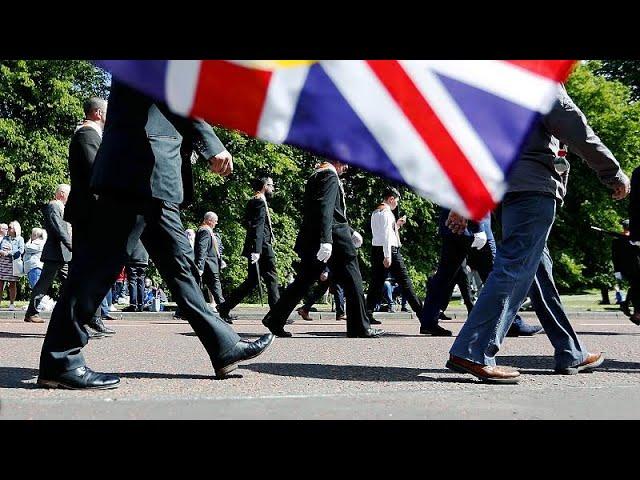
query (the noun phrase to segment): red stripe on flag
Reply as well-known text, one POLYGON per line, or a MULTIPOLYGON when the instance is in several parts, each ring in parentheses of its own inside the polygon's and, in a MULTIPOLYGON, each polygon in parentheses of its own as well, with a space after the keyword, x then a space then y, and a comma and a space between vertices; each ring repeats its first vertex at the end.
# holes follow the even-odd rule
POLYGON ((563 82, 568 76, 575 62, 574 60, 507 60, 506 62, 520 67, 528 71, 558 82, 563 82))
POLYGON ((495 204, 483 181, 416 86, 406 72, 397 61, 385 60, 367 62, 417 131, 451 181, 454 187, 464 202, 472 218, 478 219, 488 212, 492 210, 495 204))
POLYGON ((258 123, 263 109, 269 83, 272 73, 268 71, 248 68, 224 61, 216 60, 204 60, 201 66, 193 107, 190 115, 202 118, 229 128, 240 130, 250 135, 256 136, 258 123))

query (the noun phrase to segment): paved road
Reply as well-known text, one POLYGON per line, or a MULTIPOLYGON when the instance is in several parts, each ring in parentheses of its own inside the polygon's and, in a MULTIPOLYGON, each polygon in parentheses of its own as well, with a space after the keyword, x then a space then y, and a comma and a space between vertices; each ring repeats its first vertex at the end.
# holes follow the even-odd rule
MULTIPOLYGON (((519 385, 486 385, 466 376, 449 371, 444 365, 452 339, 419 336, 416 320, 409 315, 379 315, 389 335, 379 339, 346 339, 344 322, 337 322, 330 313, 316 314, 313 322, 299 320, 289 327, 295 337, 277 340, 265 354, 239 368, 231 378, 216 381, 205 352, 186 322, 173 320, 170 314, 130 314, 109 323, 119 332, 112 338, 92 340, 84 351, 92 369, 119 373, 123 377, 120 389, 100 392, 81 392, 39 389, 35 384, 39 352, 47 325, 24 324, 21 313, 0 312, 0 419, 510 419, 640 419, 640 329, 619 314, 572 314, 574 325, 589 348, 604 351, 607 358, 601 371, 573 376, 552 376, 552 350, 546 336, 508 339, 500 353, 499 364, 519 367, 524 375, 519 385)), ((233 327, 243 336, 251 339, 265 332, 257 309, 245 310, 233 327)), ((458 332, 465 317, 460 311, 455 319, 442 324, 458 332)), ((536 321, 532 314, 524 314, 532 322, 536 321)))

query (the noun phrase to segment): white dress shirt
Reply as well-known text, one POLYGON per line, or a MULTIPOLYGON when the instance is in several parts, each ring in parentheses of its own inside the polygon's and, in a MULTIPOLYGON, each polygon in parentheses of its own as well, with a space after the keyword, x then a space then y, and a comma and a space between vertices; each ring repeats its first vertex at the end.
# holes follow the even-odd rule
POLYGON ((391 258, 391 247, 400 247, 401 243, 399 237, 395 217, 389 205, 384 203, 371 214, 372 246, 383 246, 384 258, 391 258))

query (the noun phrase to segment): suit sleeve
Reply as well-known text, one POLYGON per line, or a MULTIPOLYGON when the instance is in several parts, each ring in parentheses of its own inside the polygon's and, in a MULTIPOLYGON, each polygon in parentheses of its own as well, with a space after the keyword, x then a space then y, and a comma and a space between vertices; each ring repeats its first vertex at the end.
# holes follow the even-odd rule
POLYGON ((208 238, 206 238, 211 236, 206 230, 202 229, 197 232, 194 246, 195 262, 197 267, 199 271, 203 271, 205 262, 206 255, 208 248, 208 238))
POLYGON ((50 205, 46 208, 44 213, 48 224, 51 228, 47 230, 48 235, 52 236, 57 240, 64 244, 72 252, 72 247, 71 238, 68 232, 66 223, 63 219, 60 210, 52 205, 50 205))
POLYGON ((264 202, 258 199, 251 199, 247 208, 247 215, 246 219, 247 225, 247 234, 249 238, 249 243, 252 247, 252 253, 261 253, 264 240, 264 233, 266 217, 266 208, 264 202))
POLYGON ((82 153, 81 158, 86 161, 83 169, 88 172, 92 171, 94 161, 101 142, 101 139, 97 133, 92 130, 91 135, 87 134, 82 135, 79 139, 78 144, 82 153))
POLYGON ((323 176, 319 178, 319 187, 317 191, 315 200, 318 201, 320 217, 318 220, 320 223, 320 243, 333 243, 332 238, 333 217, 338 197, 339 187, 337 176, 331 172, 327 172, 323 176))
POLYGON ((640 241, 640 167, 638 167, 632 172, 631 185, 631 191, 629 197, 629 208, 630 232, 630 238, 634 241, 640 241))
POLYGON ((558 100, 552 109, 543 119, 546 128, 553 136, 569 146, 570 151, 574 152, 584 160, 597 174, 601 182, 606 185, 610 185, 619 183, 623 173, 618 162, 610 150, 606 147, 588 124, 584 115, 568 95, 562 86, 559 86, 558 100))

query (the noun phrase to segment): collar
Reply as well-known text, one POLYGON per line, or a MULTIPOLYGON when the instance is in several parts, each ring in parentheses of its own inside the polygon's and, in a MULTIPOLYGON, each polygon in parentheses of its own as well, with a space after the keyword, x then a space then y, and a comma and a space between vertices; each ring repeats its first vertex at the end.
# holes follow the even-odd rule
POLYGON ((81 128, 85 127, 89 127, 95 130, 99 135, 102 139, 103 133, 103 131, 100 125, 96 122, 91 120, 85 119, 82 123, 77 126, 75 131, 79 130, 81 128))
POLYGON ((316 172, 320 172, 326 170, 330 170, 334 172, 339 178, 339 176, 336 169, 331 163, 327 162, 323 162, 316 168, 316 172))
POLYGON ((213 230, 212 229, 209 225, 203 224, 199 227, 199 230, 203 230, 204 229, 208 231, 209 231, 210 234, 213 234, 213 230))

